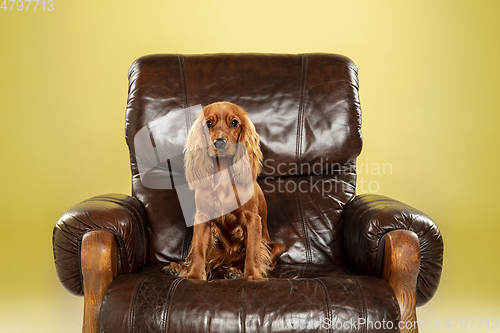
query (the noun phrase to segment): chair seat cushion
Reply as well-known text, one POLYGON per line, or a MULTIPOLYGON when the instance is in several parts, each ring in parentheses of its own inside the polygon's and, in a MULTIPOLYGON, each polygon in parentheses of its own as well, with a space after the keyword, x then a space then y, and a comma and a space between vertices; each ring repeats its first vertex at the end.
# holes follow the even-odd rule
POLYGON ((100 315, 101 328, 105 333, 122 332, 218 332, 369 332, 398 332, 399 308, 393 290, 385 281, 379 278, 357 275, 344 267, 297 265, 278 265, 267 279, 254 280, 240 279, 235 280, 213 279, 209 281, 195 281, 168 275, 161 271, 162 265, 145 268, 141 273, 120 275, 111 284, 104 298, 100 315))

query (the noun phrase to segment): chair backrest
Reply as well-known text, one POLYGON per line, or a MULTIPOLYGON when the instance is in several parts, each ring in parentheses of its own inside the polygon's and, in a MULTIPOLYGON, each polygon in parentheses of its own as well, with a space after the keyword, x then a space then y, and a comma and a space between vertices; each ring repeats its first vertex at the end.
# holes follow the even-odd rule
POLYGON ((268 204, 268 224, 271 240, 283 242, 289 249, 279 260, 283 263, 342 264, 342 208, 354 196, 356 181, 355 160, 362 148, 361 125, 361 113, 358 95, 357 68, 351 60, 343 56, 331 54, 286 55, 282 54, 216 54, 212 55, 151 55, 140 58, 133 63, 129 71, 129 94, 126 119, 126 138, 130 153, 134 195, 145 205, 149 226, 149 263, 184 260, 189 250, 193 230, 185 225, 176 189, 152 188, 143 183, 137 161, 139 153, 134 146, 134 139, 140 131, 156 120, 175 110, 185 109, 186 118, 177 120, 176 130, 169 129, 174 137, 178 135, 184 136, 192 120, 189 109, 197 105, 205 106, 218 101, 228 101, 239 105, 246 110, 261 138, 261 147, 264 157, 264 166, 259 180, 268 204))

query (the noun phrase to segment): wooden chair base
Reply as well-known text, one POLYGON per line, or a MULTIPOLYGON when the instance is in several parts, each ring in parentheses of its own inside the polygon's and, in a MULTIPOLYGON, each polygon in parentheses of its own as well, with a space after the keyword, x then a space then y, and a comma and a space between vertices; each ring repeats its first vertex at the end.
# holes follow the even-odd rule
POLYGON ((111 233, 103 230, 91 231, 84 235, 81 246, 81 266, 83 278, 84 300, 84 304, 83 333, 100 333, 99 315, 104 295, 110 284, 117 275, 117 252, 115 236, 111 233))
POLYGON ((385 234, 384 260, 383 267, 383 277, 390 285, 393 289, 400 307, 401 318, 400 321, 400 330, 404 333, 418 333, 418 327, 416 313, 416 287, 420 264, 420 247, 418 237, 414 232, 407 230, 396 230, 385 234))

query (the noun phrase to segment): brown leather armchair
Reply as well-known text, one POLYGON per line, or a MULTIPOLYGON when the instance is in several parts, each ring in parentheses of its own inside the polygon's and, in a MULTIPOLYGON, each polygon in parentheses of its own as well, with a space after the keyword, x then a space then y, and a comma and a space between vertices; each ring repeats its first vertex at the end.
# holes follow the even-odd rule
MULTIPOLYGON (((54 228, 53 245, 57 273, 63 286, 71 293, 84 296, 84 332, 342 332, 417 332, 415 307, 424 304, 432 298, 439 284, 443 258, 443 240, 437 227, 429 217, 408 205, 379 195, 355 195, 356 177, 356 159, 362 148, 361 113, 358 95, 357 67, 348 58, 332 54, 286 55, 248 54, 220 54, 216 55, 152 55, 143 57, 134 62, 129 71, 129 94, 126 117, 126 139, 131 153, 132 196, 114 194, 95 197, 76 205, 64 213, 54 228), (288 247, 269 278, 260 280, 227 280, 214 277, 208 281, 192 281, 163 273, 160 268, 172 261, 182 261, 189 251, 192 229, 185 224, 176 189, 154 189, 144 185, 139 174, 134 139, 139 130, 172 110, 224 100, 234 102, 246 109, 261 138, 264 166, 259 180, 268 204, 268 224, 271 240, 283 243, 288 247)), ((168 173, 151 170, 151 177, 168 177, 168 173)))

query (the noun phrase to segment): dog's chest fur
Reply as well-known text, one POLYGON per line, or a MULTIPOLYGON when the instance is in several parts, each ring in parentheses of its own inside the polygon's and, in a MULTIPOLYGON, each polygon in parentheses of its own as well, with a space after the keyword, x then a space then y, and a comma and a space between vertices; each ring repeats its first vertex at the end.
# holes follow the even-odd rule
POLYGON ((214 180, 212 191, 213 200, 212 203, 212 208, 218 217, 213 220, 212 230, 213 232, 214 238, 218 239, 223 243, 232 243, 235 241, 242 241, 244 236, 242 225, 242 216, 235 211, 238 207, 238 203, 235 192, 235 187, 232 183, 229 174, 226 169, 226 172, 218 173, 216 178, 214 180))

